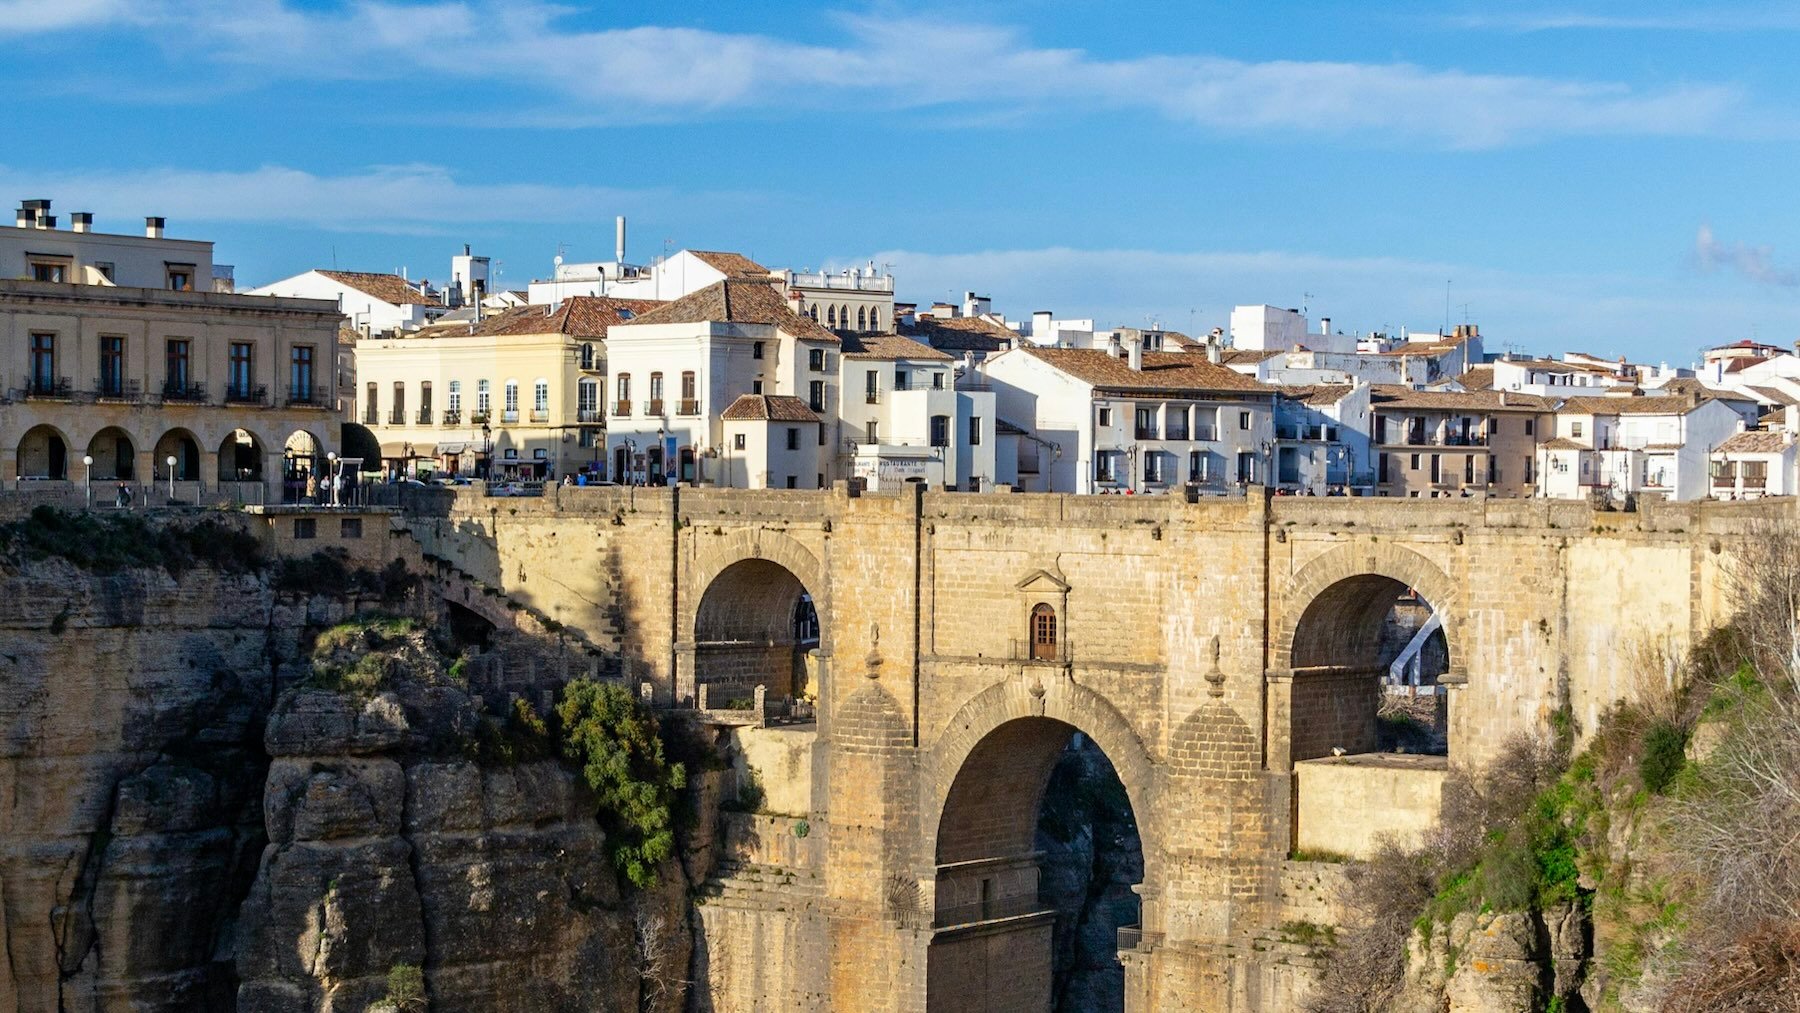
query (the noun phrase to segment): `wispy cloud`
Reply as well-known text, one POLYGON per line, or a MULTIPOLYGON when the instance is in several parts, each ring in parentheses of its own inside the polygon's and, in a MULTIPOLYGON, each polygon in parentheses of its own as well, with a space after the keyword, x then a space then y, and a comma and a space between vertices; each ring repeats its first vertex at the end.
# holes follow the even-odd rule
POLYGON ((326 176, 276 164, 239 172, 168 168, 121 172, 74 172, 27 171, 0 165, 0 188, 11 193, 52 195, 62 207, 92 211, 104 218, 131 220, 153 214, 191 222, 301 226, 372 233, 439 233, 450 223, 484 225, 520 220, 579 223, 601 222, 626 209, 642 207, 656 199, 653 192, 529 183, 477 183, 460 180, 445 167, 421 164, 373 167, 353 173, 326 176))
POLYGON ((841 37, 830 44, 805 43, 769 35, 649 25, 591 30, 575 27, 571 10, 533 0, 394 3, 360 0, 329 9, 302 8, 281 0, 202 0, 121 10, 117 0, 62 0, 71 10, 40 0, 0 0, 20 7, 26 25, 72 28, 84 14, 97 23, 125 23, 165 40, 180 61, 197 52, 217 65, 255 69, 259 81, 321 78, 406 80, 413 95, 434 82, 487 82, 505 90, 489 113, 520 110, 538 122, 611 123, 701 117, 722 112, 868 108, 945 110, 978 117, 1138 109, 1183 124, 1226 132, 1370 135, 1473 149, 1569 135, 1703 135, 1729 130, 1745 116, 1745 97, 1732 85, 1680 83, 1646 89, 1612 81, 1478 73, 1411 65, 1288 60, 1252 62, 1205 54, 1167 54, 1108 60, 1079 49, 1040 47, 1016 28, 949 21, 838 15, 841 37))
POLYGON ((1800 286, 1800 273, 1775 266, 1772 246, 1752 246, 1739 242, 1726 243, 1717 240, 1709 224, 1701 224, 1697 230, 1694 251, 1696 263, 1702 272, 1709 273, 1720 270, 1730 271, 1758 284, 1782 287, 1800 286))
POLYGON ((1640 9, 1628 14, 1611 14, 1580 10, 1554 10, 1485 12, 1452 17, 1449 22, 1458 27, 1526 34, 1557 31, 1632 31, 1721 33, 1800 30, 1800 12, 1789 6, 1730 7, 1706 5, 1698 8, 1662 12, 1640 9))

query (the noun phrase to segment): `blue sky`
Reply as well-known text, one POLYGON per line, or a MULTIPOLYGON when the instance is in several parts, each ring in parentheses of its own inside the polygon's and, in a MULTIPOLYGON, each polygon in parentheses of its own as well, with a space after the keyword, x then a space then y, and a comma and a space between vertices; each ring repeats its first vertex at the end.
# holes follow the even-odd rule
POLYGON ((134 230, 144 214, 168 215, 172 234, 213 239, 244 285, 330 264, 440 278, 463 242, 498 259, 507 287, 547 273, 559 249, 574 260, 610 257, 612 215, 630 217, 634 260, 682 246, 741 250, 774 267, 891 263, 903 298, 926 301, 976 289, 1014 317, 1039 308, 1124 325, 1155 318, 1182 330, 1222 324, 1233 303, 1305 304, 1345 329, 1437 328, 1467 317, 1501 345, 1687 362, 1699 347, 1747 336, 1785 344, 1800 337, 1800 216, 1791 169, 1800 135, 1800 6, 1614 4, 1134 4, 1041 0, 805 5, 765 2, 559 6, 522 2, 302 3, 295 0, 0 0, 0 71, 13 113, 0 167, 7 198, 54 197, 58 211, 95 210, 102 229, 134 230))

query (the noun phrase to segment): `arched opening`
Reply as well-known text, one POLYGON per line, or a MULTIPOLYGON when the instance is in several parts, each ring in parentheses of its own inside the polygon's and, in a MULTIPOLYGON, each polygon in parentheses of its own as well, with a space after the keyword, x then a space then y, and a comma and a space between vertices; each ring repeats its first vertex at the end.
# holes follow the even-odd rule
POLYGON ((264 451, 261 441, 252 433, 244 429, 237 429, 227 436, 219 449, 218 460, 219 482, 261 482, 264 475, 264 451))
POLYGON ((1125 974, 1118 958, 1119 940, 1139 923, 1139 899, 1133 888, 1144 880, 1143 853, 1136 819, 1127 790, 1104 752, 1075 727, 1051 718, 1023 717, 1001 724, 978 742, 961 765, 946 797, 936 839, 936 898, 928 963, 928 1009, 1123 1010, 1125 974))
POLYGON ((62 480, 68 478, 68 443, 58 430, 48 425, 38 425, 25 433, 18 447, 18 475, 21 479, 62 480))
POLYGON ((283 464, 283 495, 286 502, 317 501, 320 483, 324 474, 324 462, 320 442, 306 430, 296 430, 284 441, 283 464))
POLYGON ((1293 847, 1304 852, 1327 852, 1363 858, 1374 852, 1384 837, 1413 840, 1436 825, 1448 759, 1448 697, 1438 678, 1449 670, 1451 653, 1441 614, 1417 589, 1395 576, 1367 572, 1332 582, 1307 604, 1292 632, 1290 684, 1271 687, 1288 698, 1275 712, 1287 714, 1286 749, 1293 771, 1293 847), (1361 799, 1355 816, 1345 813, 1346 798, 1361 799))
POLYGON ((93 461, 89 477, 97 481, 132 481, 135 473, 135 446, 129 435, 119 427, 106 427, 95 434, 88 445, 87 454, 93 461))
POLYGON ((152 463, 156 478, 166 481, 171 477, 169 459, 174 458, 173 478, 178 481, 197 481, 200 476, 201 445, 191 432, 185 429, 174 429, 164 433, 155 446, 152 463))
POLYGON ((1058 637, 1056 612, 1055 607, 1047 603, 1038 603, 1031 608, 1028 633, 1030 646, 1030 658, 1034 661, 1055 661, 1058 656, 1058 637))
POLYGON ((764 688, 771 697, 805 697, 811 689, 814 652, 819 645, 820 623, 811 595, 796 574, 776 562, 752 558, 728 565, 706 588, 695 615, 695 685, 715 687, 726 694, 764 688))

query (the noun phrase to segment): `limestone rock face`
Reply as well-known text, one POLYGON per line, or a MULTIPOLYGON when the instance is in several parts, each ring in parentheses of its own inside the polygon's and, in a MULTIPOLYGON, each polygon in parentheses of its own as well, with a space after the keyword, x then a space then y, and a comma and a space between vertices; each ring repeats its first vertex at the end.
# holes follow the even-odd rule
POLYGON ((9 959, 0 963, 0 1010, 173 1010, 229 1008, 235 983, 229 952, 238 905, 261 846, 262 730, 279 664, 269 651, 274 599, 261 579, 196 570, 178 580, 156 570, 98 576, 51 560, 0 572, 0 930, 9 959))

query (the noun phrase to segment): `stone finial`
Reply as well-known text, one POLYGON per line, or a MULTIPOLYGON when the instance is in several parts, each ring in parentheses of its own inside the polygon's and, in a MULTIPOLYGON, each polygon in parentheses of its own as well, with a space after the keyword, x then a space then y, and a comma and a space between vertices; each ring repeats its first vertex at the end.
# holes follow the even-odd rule
POLYGON ((1224 696, 1223 686, 1225 681, 1225 677, 1220 666, 1221 645, 1219 638, 1216 634, 1209 638, 1207 649, 1210 664, 1209 669, 1204 678, 1210 684, 1209 695, 1216 698, 1224 696))

